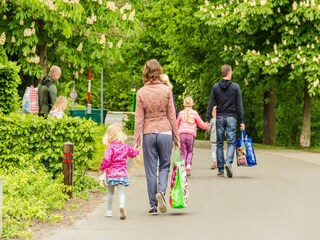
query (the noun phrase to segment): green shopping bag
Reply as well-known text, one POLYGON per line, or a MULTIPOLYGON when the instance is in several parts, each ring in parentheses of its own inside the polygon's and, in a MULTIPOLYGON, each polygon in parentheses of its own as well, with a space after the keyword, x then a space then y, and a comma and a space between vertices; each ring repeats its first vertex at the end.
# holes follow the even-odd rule
POLYGON ((174 166, 171 179, 171 184, 169 202, 171 207, 174 208, 186 208, 187 204, 188 192, 188 185, 186 176, 186 172, 185 168, 184 163, 181 159, 180 151, 177 148, 176 152, 176 156, 174 162, 174 166))

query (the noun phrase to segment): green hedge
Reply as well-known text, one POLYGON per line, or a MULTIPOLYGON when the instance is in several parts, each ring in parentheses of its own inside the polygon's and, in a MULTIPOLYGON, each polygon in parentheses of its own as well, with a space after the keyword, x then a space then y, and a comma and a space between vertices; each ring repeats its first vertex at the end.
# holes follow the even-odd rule
POLYGON ((95 147, 94 138, 97 124, 90 120, 85 120, 77 118, 66 117, 62 119, 52 118, 45 119, 31 114, 12 114, 8 116, 0 115, 0 139, 3 139, 0 143, 0 157, 2 160, 0 163, 0 168, 9 171, 9 172, 17 168, 21 168, 32 165, 43 165, 52 173, 54 177, 62 171, 62 164, 63 144, 68 141, 74 144, 74 162, 75 172, 79 172, 80 175, 84 174, 93 155, 95 147))
POLYGON ((21 82, 21 80, 18 74, 19 70, 20 72, 20 67, 16 66, 16 64, 11 62, 9 62, 5 65, 0 63, 0 112, 7 114, 14 111, 18 109, 20 101, 20 98, 18 94, 18 86, 21 82))
POLYGON ((52 215, 53 210, 62 208, 68 196, 64 193, 67 187, 63 185, 62 163, 63 144, 68 141, 74 143, 74 173, 73 196, 83 196, 87 190, 98 186, 98 182, 91 178, 85 175, 96 149, 96 143, 95 141, 97 133, 101 135, 101 131, 97 124, 91 120, 67 117, 60 119, 54 118, 44 119, 35 115, 18 114, 17 113, 8 115, 0 114, 0 158, 0 175, 3 179, 3 238, 8 238, 17 237, 25 239, 30 239, 32 232, 26 228, 32 224, 32 220, 49 221, 60 221, 60 215, 52 215))

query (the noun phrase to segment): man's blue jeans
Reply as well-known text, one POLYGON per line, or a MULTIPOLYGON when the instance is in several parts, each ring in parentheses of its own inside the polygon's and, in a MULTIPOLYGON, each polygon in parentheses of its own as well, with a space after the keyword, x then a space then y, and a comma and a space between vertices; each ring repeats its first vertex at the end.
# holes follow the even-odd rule
POLYGON ((216 122, 217 140, 217 153, 218 171, 223 173, 224 169, 224 164, 227 163, 232 164, 233 162, 235 149, 236 135, 236 129, 237 119, 233 117, 231 117, 217 116, 216 122), (225 160, 224 153, 224 136, 226 136, 228 144, 227 152, 226 154, 226 158, 225 160))

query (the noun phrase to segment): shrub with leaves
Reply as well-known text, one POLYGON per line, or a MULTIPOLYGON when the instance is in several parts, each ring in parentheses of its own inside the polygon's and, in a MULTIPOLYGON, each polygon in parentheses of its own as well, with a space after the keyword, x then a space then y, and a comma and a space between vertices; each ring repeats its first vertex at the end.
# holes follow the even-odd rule
POLYGON ((6 114, 16 110, 18 107, 19 101, 19 97, 17 88, 21 81, 20 76, 19 78, 18 72, 20 71, 20 67, 18 67, 15 63, 9 62, 5 65, 4 66, 1 62, 0 65, 0 111, 1 111, 6 114))

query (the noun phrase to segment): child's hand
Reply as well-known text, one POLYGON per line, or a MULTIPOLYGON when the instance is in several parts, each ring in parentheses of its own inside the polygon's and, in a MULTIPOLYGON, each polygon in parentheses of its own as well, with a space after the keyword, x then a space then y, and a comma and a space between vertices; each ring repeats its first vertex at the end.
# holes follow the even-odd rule
POLYGON ((107 187, 106 178, 106 172, 103 172, 101 176, 99 178, 100 186, 103 187, 107 187))

